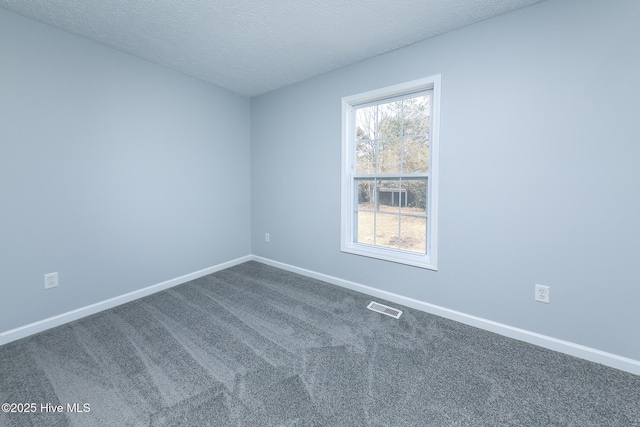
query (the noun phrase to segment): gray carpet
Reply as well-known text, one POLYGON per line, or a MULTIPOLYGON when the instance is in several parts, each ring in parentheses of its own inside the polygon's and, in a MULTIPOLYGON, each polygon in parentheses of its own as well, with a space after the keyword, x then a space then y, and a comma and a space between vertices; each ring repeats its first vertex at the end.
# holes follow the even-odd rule
POLYGON ((478 426, 640 426, 640 377, 547 350, 388 302, 406 312, 398 320, 365 309, 372 297, 251 261, 188 283, 0 347, 0 402, 37 403, 36 413, 0 414, 0 426, 11 426, 478 426), (68 413, 66 404, 89 404, 89 412, 68 413), (42 404, 63 405, 63 414, 41 412, 42 404))

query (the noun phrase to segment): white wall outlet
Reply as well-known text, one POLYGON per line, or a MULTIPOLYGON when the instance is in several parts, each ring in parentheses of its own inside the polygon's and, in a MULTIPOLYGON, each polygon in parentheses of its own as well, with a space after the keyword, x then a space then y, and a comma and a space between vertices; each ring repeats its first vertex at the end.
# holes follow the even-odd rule
POLYGON ((51 273, 47 274, 44 275, 44 289, 48 289, 59 286, 58 285, 58 274, 56 271, 55 273, 51 273))
POLYGON ((537 284, 535 286, 535 300, 541 302, 546 303, 550 303, 550 288, 551 287, 537 284))
POLYGON ((265 233, 265 242, 270 242, 270 237, 269 233, 265 233))

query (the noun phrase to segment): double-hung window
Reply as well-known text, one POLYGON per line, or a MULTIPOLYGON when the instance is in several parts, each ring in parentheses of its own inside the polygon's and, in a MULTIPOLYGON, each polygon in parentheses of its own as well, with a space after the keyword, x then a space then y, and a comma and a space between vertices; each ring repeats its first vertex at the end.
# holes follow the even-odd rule
POLYGON ((437 254, 437 176, 440 75, 426 78, 343 98, 342 103, 343 124, 342 149, 342 251, 435 270, 437 254))

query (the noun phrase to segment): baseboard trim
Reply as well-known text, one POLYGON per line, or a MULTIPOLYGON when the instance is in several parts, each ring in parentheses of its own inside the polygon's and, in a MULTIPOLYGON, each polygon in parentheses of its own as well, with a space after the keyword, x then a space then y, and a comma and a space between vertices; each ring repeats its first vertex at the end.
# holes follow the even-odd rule
POLYGON ((247 255, 236 259, 178 277, 106 300, 73 310, 4 332, 0 333, 0 345, 5 344, 46 330, 99 312, 155 293, 187 282, 224 269, 252 260, 252 255, 247 255))
POLYGON ((353 290, 400 304, 412 308, 482 329, 552 350, 635 374, 640 376, 640 361, 628 358, 530 331, 518 328, 436 305, 340 278, 309 270, 259 256, 252 255, 251 259, 258 262, 353 290))
POLYGON ((0 346, 46 330, 155 293, 251 260, 316 279, 352 290, 388 300, 409 307, 525 342, 635 374, 640 376, 640 361, 529 331, 418 300, 358 283, 262 257, 254 255, 248 255, 172 279, 93 304, 23 326, 0 333, 0 346))

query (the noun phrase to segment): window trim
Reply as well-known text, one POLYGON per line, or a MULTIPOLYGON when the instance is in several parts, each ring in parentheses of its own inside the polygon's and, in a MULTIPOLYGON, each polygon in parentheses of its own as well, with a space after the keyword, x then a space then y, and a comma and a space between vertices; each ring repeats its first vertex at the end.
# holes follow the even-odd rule
POLYGON ((341 252, 349 253, 437 271, 438 213, 438 177, 441 77, 438 73, 432 76, 349 96, 343 97, 342 102, 341 203, 341 252), (351 132, 353 128, 354 108, 369 103, 378 103, 384 100, 425 90, 433 91, 431 111, 430 165, 427 184, 427 244, 426 254, 417 254, 395 249, 377 247, 354 242, 353 235, 353 215, 354 187, 353 182, 356 176, 354 168, 354 141, 351 132))

